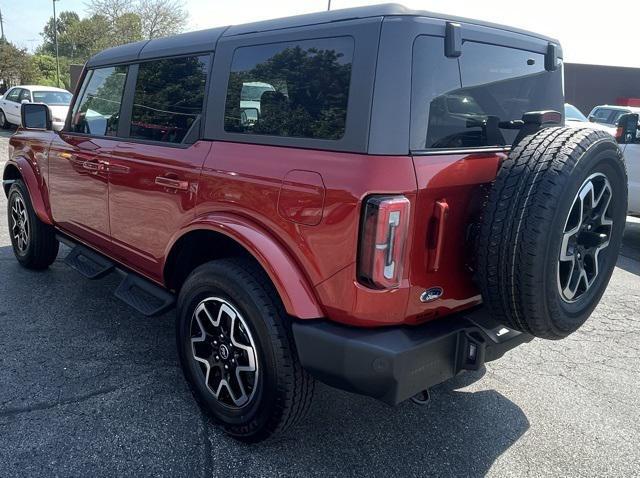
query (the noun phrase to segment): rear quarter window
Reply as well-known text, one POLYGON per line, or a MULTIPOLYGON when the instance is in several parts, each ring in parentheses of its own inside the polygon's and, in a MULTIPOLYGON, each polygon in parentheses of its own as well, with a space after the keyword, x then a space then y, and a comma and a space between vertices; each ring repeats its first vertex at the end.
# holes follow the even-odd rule
POLYGON ((239 48, 234 52, 228 84, 225 108, 224 131, 247 134, 337 140, 344 136, 354 47, 353 37, 338 37, 261 45, 239 48))
POLYGON ((444 39, 440 37, 420 36, 414 42, 412 81, 412 123, 411 150, 448 149, 458 149, 482 147, 509 146, 519 131, 503 127, 507 122, 521 119, 524 112, 550 109, 563 112, 562 69, 550 72, 545 70, 544 55, 523 50, 468 41, 463 44, 462 55, 458 58, 448 58, 444 56, 444 39))

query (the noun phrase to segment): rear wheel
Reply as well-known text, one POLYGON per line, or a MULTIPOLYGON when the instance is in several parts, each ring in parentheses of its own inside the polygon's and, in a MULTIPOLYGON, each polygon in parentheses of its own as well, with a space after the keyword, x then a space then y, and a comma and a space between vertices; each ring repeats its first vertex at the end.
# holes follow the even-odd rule
POLYGON ((313 379, 303 370, 298 360, 290 328, 289 320, 269 279, 257 265, 246 259, 226 259, 211 262, 198 267, 187 279, 181 291, 178 303, 177 342, 181 364, 190 387, 201 408, 223 427, 228 434, 243 441, 253 442, 262 440, 273 434, 287 430, 306 413, 312 397, 314 385, 313 379))
POLYGON ((35 213, 26 187, 21 180, 16 180, 10 188, 8 198, 8 220, 9 232, 15 256, 21 265, 29 269, 39 270, 48 268, 55 260, 58 254, 59 244, 55 236, 55 231, 53 227, 41 221, 35 213))
POLYGON ((587 319, 598 303, 608 283, 616 262, 624 228, 627 205, 627 175, 621 153, 614 139, 602 131, 558 127, 544 129, 525 138, 515 147, 502 165, 487 201, 477 249, 478 264, 477 277, 484 301, 495 317, 511 327, 542 338, 560 339, 577 330, 587 319))

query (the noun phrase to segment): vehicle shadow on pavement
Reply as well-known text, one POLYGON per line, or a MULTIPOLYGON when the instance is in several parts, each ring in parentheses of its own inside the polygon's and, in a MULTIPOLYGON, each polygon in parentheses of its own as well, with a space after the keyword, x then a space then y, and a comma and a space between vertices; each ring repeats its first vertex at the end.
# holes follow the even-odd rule
POLYGON ((0 247, 0 460, 3 477, 31 475, 96 476, 229 476, 314 476, 398 476, 413 475, 462 476, 485 474, 496 460, 528 430, 530 422, 519 407, 495 390, 459 391, 482 376, 483 372, 467 373, 433 390, 433 399, 426 407, 407 402, 395 407, 318 384, 315 400, 305 421, 285 435, 257 445, 245 445, 232 440, 205 419, 194 402, 179 368, 174 341, 174 313, 157 318, 142 318, 111 295, 119 281, 115 274, 99 281, 87 281, 61 263, 64 251, 48 272, 27 272, 17 264, 9 247, 0 247))

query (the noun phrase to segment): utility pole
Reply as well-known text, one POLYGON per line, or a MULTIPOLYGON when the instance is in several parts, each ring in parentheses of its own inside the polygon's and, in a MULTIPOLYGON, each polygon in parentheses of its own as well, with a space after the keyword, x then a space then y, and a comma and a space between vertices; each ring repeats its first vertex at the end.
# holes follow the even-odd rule
POLYGON ((0 40, 4 41, 5 39, 4 30, 3 19, 1 9, 0 12, 0 40))
POLYGON ((328 4, 327 11, 330 11, 331 7, 331 0, 328 0, 328 4))
POLYGON ((60 79, 59 56, 58 50, 57 31, 57 24, 55 4, 57 0, 52 0, 53 6, 53 22, 54 42, 55 46, 56 66, 56 75, 57 87, 60 87, 60 79))

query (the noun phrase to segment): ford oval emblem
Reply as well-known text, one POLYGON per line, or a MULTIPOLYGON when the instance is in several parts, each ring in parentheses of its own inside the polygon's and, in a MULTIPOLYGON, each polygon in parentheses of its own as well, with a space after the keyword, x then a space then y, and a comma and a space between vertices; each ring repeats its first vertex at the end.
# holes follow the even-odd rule
POLYGON ((421 302, 425 303, 433 301, 439 298, 443 295, 443 289, 440 287, 433 287, 426 290, 421 294, 420 299, 421 302))

